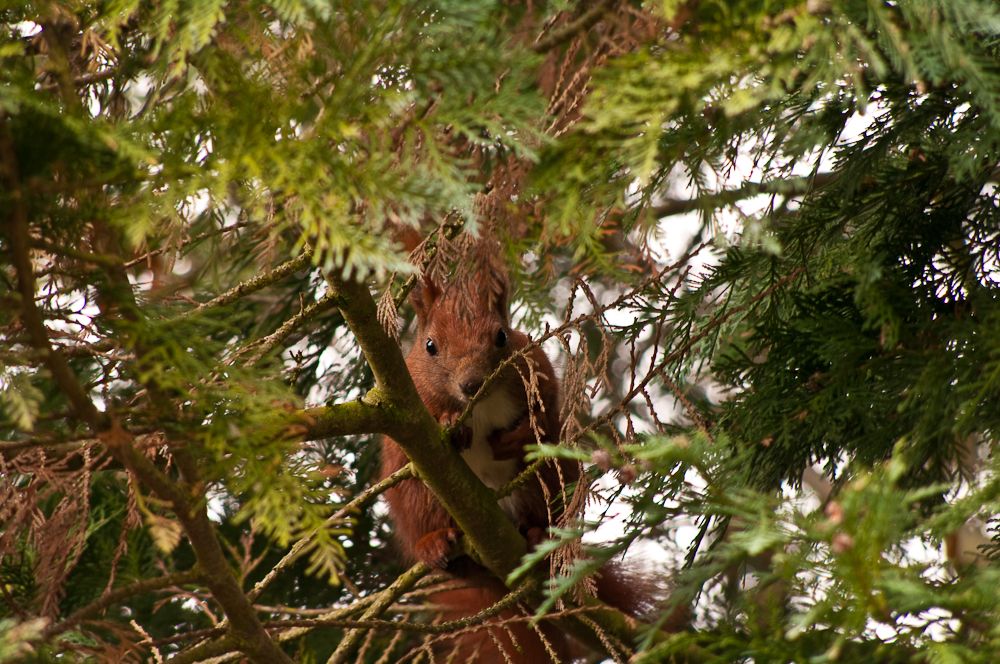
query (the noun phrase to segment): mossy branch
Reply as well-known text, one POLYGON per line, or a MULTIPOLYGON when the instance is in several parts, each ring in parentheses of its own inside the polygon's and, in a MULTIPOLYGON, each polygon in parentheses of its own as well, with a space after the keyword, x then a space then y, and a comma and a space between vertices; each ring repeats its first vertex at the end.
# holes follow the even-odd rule
POLYGON ((524 539, 506 517, 497 503, 495 494, 479 480, 450 444, 445 431, 426 409, 409 373, 400 348, 377 321, 376 304, 367 285, 332 275, 326 276, 332 292, 342 298, 341 311, 364 354, 375 378, 376 386, 361 402, 378 409, 385 419, 380 431, 392 437, 410 459, 419 478, 424 481, 454 519, 481 557, 484 565, 502 579, 517 567, 527 547, 524 539))
MULTIPOLYGON (((395 601, 414 586, 419 580, 431 571, 430 567, 424 563, 419 563, 400 576, 384 591, 379 593, 379 597, 365 612, 362 616, 361 621, 372 621, 384 614, 395 601)), ((368 626, 360 628, 352 629, 346 633, 334 652, 328 660, 328 664, 345 664, 356 646, 364 637, 368 626)))

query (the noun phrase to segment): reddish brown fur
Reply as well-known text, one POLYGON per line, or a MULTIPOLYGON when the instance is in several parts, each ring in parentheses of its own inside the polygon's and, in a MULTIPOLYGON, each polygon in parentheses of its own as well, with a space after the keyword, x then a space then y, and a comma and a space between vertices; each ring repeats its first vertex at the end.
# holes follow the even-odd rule
MULTIPOLYGON (((406 363, 427 410, 444 426, 452 425, 467 406, 470 388, 481 384, 506 360, 529 344, 528 336, 509 327, 507 274, 490 259, 482 261, 470 289, 451 284, 446 290, 426 278, 410 296, 419 321, 416 341, 406 363), (503 329, 507 342, 499 348, 496 341, 498 330, 503 329), (428 353, 427 339, 433 341, 437 354, 428 353)), ((449 618, 471 615, 496 603, 507 592, 502 584, 464 558, 448 563, 449 553, 460 532, 455 522, 422 481, 409 478, 385 493, 398 538, 407 556, 469 578, 476 588, 437 594, 434 601, 454 608, 449 618)), ((509 429, 493 431, 486 439, 497 467, 507 460, 516 460, 517 473, 527 466, 523 459, 526 446, 537 442, 556 443, 561 427, 559 415, 559 386, 551 364, 541 348, 534 348, 502 372, 487 386, 482 398, 503 394, 524 409, 509 429), (533 371, 537 378, 539 399, 530 399, 525 383, 533 371)), ((534 546, 561 514, 561 490, 580 479, 577 463, 549 463, 520 490, 517 512, 512 519, 534 546), (547 505, 546 492, 553 502, 547 505)), ((509 647, 509 638, 501 629, 490 629, 500 640, 510 662, 543 662, 549 659, 536 632, 521 622, 510 628, 524 655, 509 647)), ((635 611, 643 601, 614 569, 604 569, 598 584, 600 598, 624 609, 635 611)), ((491 637, 480 631, 459 640, 461 662, 477 651, 482 662, 505 662, 491 637)), ((389 476, 408 462, 406 455, 390 438, 383 439, 382 478, 389 476)), ((546 626, 546 637, 561 659, 570 659, 566 637, 546 626)), ((469 447, 472 432, 464 424, 454 441, 459 451, 469 447)))

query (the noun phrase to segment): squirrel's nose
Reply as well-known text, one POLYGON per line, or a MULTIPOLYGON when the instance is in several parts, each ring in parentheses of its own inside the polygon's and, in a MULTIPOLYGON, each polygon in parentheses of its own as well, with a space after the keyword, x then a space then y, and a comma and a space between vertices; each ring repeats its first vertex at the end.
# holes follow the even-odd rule
POLYGON ((460 386, 463 393, 466 397, 470 398, 476 395, 484 383, 482 380, 470 379, 462 382, 460 386))

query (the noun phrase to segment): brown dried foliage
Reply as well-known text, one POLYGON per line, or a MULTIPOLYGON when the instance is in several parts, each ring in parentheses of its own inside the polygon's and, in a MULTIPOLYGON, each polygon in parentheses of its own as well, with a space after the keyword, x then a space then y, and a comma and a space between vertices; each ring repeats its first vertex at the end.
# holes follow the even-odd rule
POLYGON ((24 450, 8 459, 0 455, 0 536, 0 557, 21 557, 29 550, 35 563, 34 575, 37 583, 37 593, 30 606, 18 608, 52 619, 59 615, 58 605, 64 594, 64 582, 79 559, 85 539, 90 510, 90 480, 92 473, 106 467, 110 460, 93 441, 62 457, 50 458, 45 448, 40 447, 24 450))

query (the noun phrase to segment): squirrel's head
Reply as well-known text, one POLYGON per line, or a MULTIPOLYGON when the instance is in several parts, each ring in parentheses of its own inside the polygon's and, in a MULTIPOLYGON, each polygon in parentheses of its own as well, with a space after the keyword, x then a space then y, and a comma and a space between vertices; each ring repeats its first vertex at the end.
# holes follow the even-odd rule
POLYGON ((509 321, 508 300, 509 283, 506 271, 494 258, 481 256, 475 267, 464 279, 453 280, 443 287, 429 278, 422 279, 409 296, 418 318, 418 336, 410 357, 423 353, 420 365, 436 372, 443 388, 458 401, 464 402, 476 395, 485 381, 512 352, 509 341, 512 334, 509 321))

